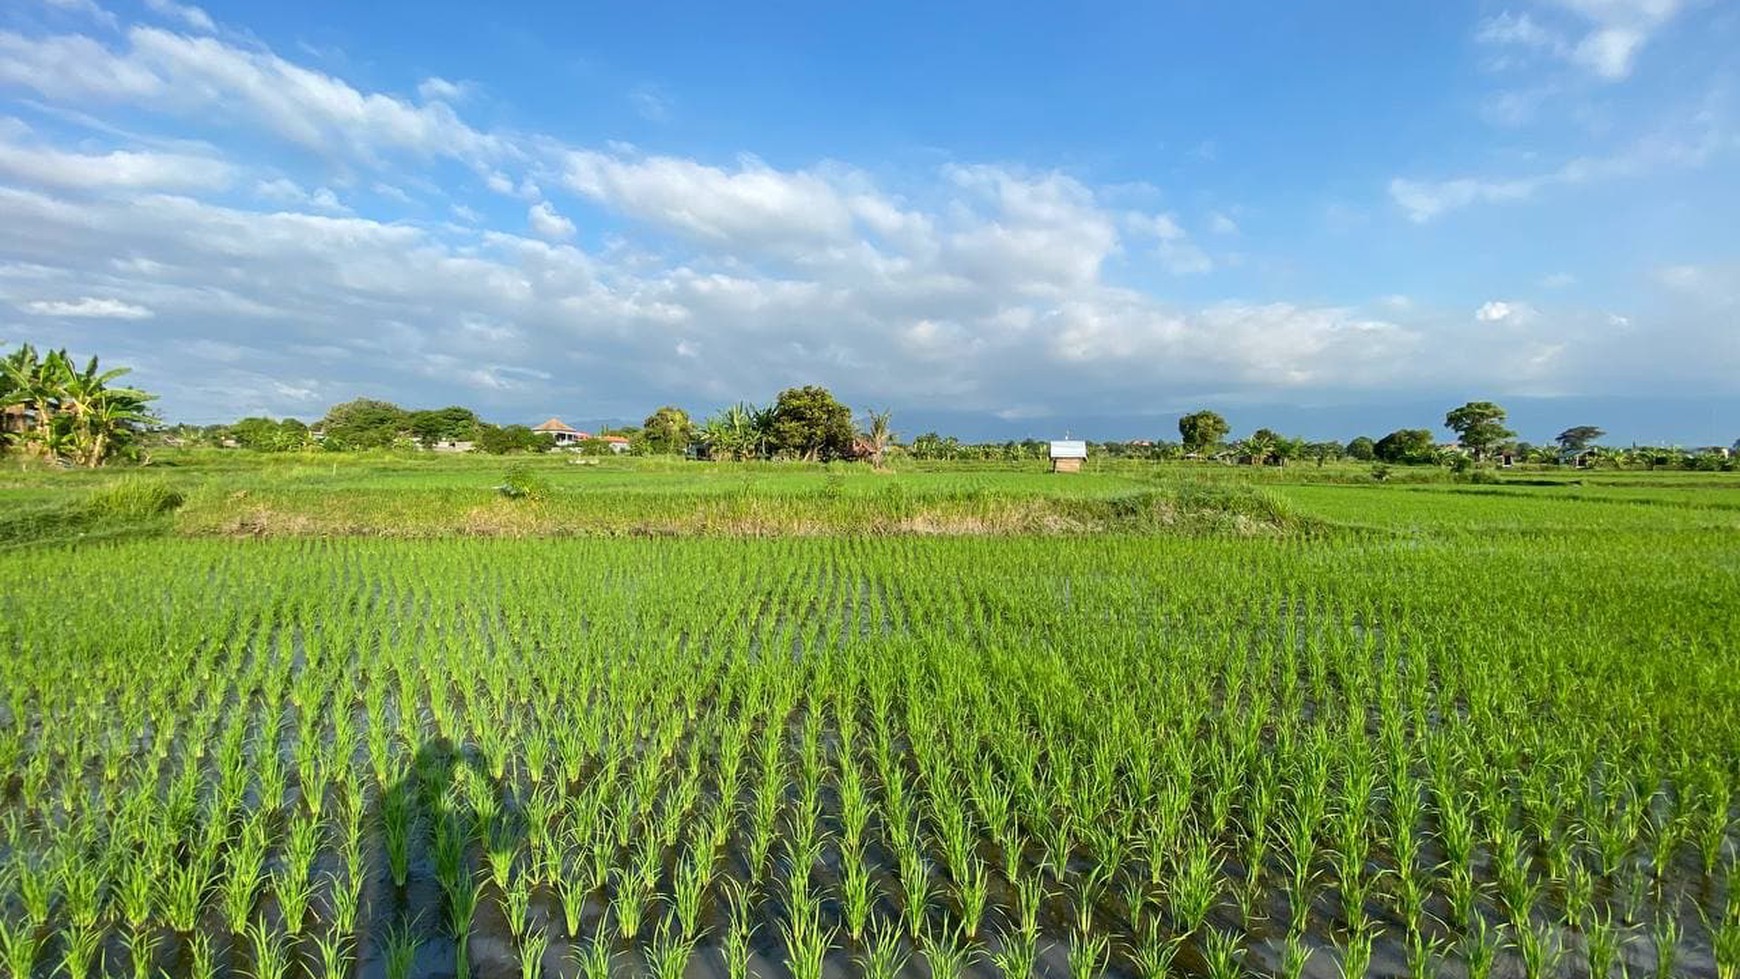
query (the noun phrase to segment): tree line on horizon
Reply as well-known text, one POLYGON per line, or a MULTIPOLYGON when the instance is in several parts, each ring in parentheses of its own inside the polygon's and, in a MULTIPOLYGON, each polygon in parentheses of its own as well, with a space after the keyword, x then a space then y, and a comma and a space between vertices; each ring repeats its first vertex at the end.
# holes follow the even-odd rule
MULTIPOLYGON (((42 354, 26 343, 0 360, 0 451, 16 450, 64 464, 96 466, 116 458, 134 458, 153 445, 211 445, 266 452, 341 451, 459 447, 491 454, 548 452, 556 447, 549 437, 523 424, 492 425, 464 406, 412 410, 384 400, 360 398, 334 405, 317 421, 254 416, 223 425, 163 425, 148 407, 155 395, 113 383, 129 369, 102 370, 94 356, 82 370, 64 349, 42 354)), ((1490 401, 1471 401, 1446 413, 1444 426, 1457 440, 1444 446, 1425 428, 1400 429, 1379 437, 1360 435, 1345 443, 1288 437, 1266 427, 1229 442, 1232 427, 1220 413, 1206 409, 1186 413, 1177 422, 1179 439, 1089 442, 1094 453, 1114 458, 1165 460, 1201 459, 1282 465, 1294 460, 1367 462, 1385 465, 1451 465, 1459 469, 1500 455, 1521 463, 1552 464, 1578 457, 1587 465, 1734 469, 1728 449, 1694 451, 1661 447, 1611 447, 1598 444, 1606 432, 1594 425, 1571 426, 1543 445, 1520 441, 1508 427, 1506 409, 1490 401)), ((786 389, 766 406, 741 401, 697 422, 681 407, 662 405, 637 426, 608 427, 595 434, 626 437, 632 454, 685 455, 732 461, 787 459, 823 462, 861 458, 879 467, 893 454, 921 461, 1016 461, 1045 459, 1050 443, 1039 439, 969 442, 930 430, 902 443, 887 411, 872 411, 859 419, 825 387, 811 385, 786 389)), ((607 442, 591 439, 573 448, 584 455, 613 452, 607 442)))

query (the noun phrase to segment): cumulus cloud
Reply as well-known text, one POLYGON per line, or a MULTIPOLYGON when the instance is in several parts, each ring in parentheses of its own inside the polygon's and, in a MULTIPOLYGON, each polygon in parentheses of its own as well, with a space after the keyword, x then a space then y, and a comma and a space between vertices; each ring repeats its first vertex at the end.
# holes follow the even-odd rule
POLYGON ((233 168, 225 161, 182 154, 119 150, 98 154, 73 153, 41 145, 30 146, 9 142, 0 133, 0 178, 31 185, 81 191, 166 189, 189 190, 215 190, 225 188, 233 179, 233 168))
POLYGON ((96 319, 118 319, 129 320, 148 319, 155 314, 148 308, 114 299, 85 297, 73 300, 34 300, 24 304, 25 310, 36 315, 67 318, 96 319))
POLYGON ((168 112, 205 121, 213 116, 267 131, 299 147, 337 159, 372 161, 396 153, 428 158, 450 157, 473 162, 495 157, 502 149, 500 141, 465 124, 444 102, 416 104, 382 93, 365 93, 328 74, 294 64, 266 50, 240 48, 213 37, 193 37, 153 27, 136 26, 125 32, 126 46, 116 51, 85 35, 68 35, 33 38, 0 31, 0 84, 26 89, 52 100, 95 101, 132 105, 149 112, 168 112))
MULTIPOLYGON (((467 398, 498 417, 525 418, 560 410, 633 418, 663 400, 704 408, 800 383, 827 383, 849 400, 1036 418, 1072 411, 1168 410, 1172 399, 1299 392, 1410 391, 1477 380, 1495 390, 1601 383, 1608 365, 1659 322, 1641 313, 1625 336, 1580 347, 1574 339, 1597 327, 1618 337, 1609 321, 1497 299, 1476 313, 1506 345, 1497 355, 1470 349, 1468 311, 1416 303, 1186 302, 1115 284, 1106 271, 1150 264, 1181 275, 1206 273, 1216 262, 1197 241, 1239 232, 1230 217, 1209 213, 1198 230, 1165 211, 1060 171, 956 162, 887 182, 839 161, 780 168, 752 156, 722 161, 481 131, 458 116, 451 84, 426 79, 414 101, 361 89, 256 46, 135 27, 112 46, 81 36, 0 36, 0 84, 59 104, 149 112, 203 126, 215 119, 251 134, 222 165, 250 194, 240 202, 205 182, 114 175, 166 173, 187 161, 117 165, 105 153, 32 145, 0 177, 0 303, 54 322, 57 338, 139 366, 141 383, 164 393, 170 414, 207 420, 263 411, 306 414, 364 391, 422 405, 467 398), (468 208, 417 175, 455 168, 501 196, 468 208), (597 251, 577 246, 571 214, 607 214, 611 234, 597 251), (463 223, 432 219, 385 189, 408 186, 463 223), (273 140, 310 151, 329 167, 299 166, 258 147, 273 140), (152 317, 149 330, 101 332, 94 318, 152 317), (50 170, 79 174, 83 155, 111 182, 48 180, 50 170), (344 189, 370 216, 348 213, 332 187, 344 189)), ((1472 177, 1392 184, 1392 198, 1418 221, 1484 200, 1525 197, 1551 184, 1595 179, 1622 167, 1589 159, 1515 184, 1472 177)), ((0 148, 31 134, 0 133, 0 148)), ((172 154, 125 146, 110 153, 172 154)))
POLYGON ((1476 319, 1482 322, 1491 323, 1503 322, 1511 317, 1515 312, 1515 307, 1510 303, 1504 301, 1492 300, 1482 305, 1475 313, 1476 319))
POLYGON ((528 214, 528 222, 534 233, 540 237, 554 241, 564 240, 573 236, 576 230, 573 222, 559 214, 548 202, 539 202, 530 208, 528 214))

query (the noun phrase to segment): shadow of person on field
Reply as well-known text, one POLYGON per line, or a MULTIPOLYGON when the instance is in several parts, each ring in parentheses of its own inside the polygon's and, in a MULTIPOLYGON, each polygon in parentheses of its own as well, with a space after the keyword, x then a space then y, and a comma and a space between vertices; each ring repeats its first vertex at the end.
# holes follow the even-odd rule
POLYGON ((497 915, 482 915, 481 881, 487 878, 489 850, 520 853, 527 837, 523 818, 507 798, 505 778, 496 778, 489 760, 473 747, 455 744, 447 737, 435 737, 422 744, 405 773, 380 794, 373 823, 384 868, 374 878, 376 886, 368 906, 368 934, 358 934, 359 974, 372 974, 395 936, 416 938, 414 976, 440 977, 494 974, 491 968, 472 969, 472 959, 496 960, 500 955, 497 915))

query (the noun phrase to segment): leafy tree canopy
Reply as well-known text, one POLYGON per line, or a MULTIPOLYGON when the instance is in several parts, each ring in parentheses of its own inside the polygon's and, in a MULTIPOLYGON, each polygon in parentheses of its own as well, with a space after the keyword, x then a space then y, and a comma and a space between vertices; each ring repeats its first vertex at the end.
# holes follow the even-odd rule
POLYGON ((645 419, 642 426, 641 438, 647 450, 656 453, 679 453, 687 449, 695 434, 695 426, 689 414, 681 408, 667 405, 659 408, 645 419))
POLYGON ((1212 410, 1202 410, 1181 416, 1178 426, 1186 453, 1202 453, 1218 443, 1230 432, 1230 427, 1222 416, 1212 410))
POLYGON ((855 432, 850 409, 835 398, 826 388, 813 385, 781 391, 773 408, 771 442, 775 451, 811 460, 825 461, 850 456, 855 432))
POLYGON ((1457 433, 1460 444, 1478 457, 1483 455, 1507 439, 1514 438, 1516 434, 1503 426, 1507 415, 1503 408, 1493 402, 1475 401, 1466 404, 1447 413, 1444 425, 1457 433))
POLYGON ((1438 451, 1431 432, 1426 429, 1404 429, 1392 432, 1375 442, 1374 453, 1376 459, 1388 463, 1418 464, 1436 462, 1438 451))
POLYGON ((1603 429, 1590 425, 1581 425, 1568 428, 1555 437, 1555 441, 1566 451, 1579 451, 1586 448, 1591 444, 1606 434, 1603 429))

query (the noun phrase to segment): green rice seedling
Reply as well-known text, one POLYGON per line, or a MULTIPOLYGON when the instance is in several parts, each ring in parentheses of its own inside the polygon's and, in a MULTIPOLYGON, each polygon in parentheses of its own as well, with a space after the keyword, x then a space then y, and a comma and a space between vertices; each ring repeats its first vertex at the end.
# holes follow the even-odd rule
MULTIPOLYGON (((124 942, 135 979, 151 979, 151 968, 157 950, 161 944, 161 935, 147 926, 130 926, 125 936, 124 942)), ((28 973, 21 973, 17 975, 28 975, 28 973)))
POLYGON ((1020 934, 1011 934, 1003 938, 997 949, 989 954, 989 959, 1004 979, 1026 979, 1033 974, 1037 961, 1037 945, 1020 934))
MULTIPOLYGON (((1202 953, 1208 976, 1212 979, 1235 979, 1239 977, 1245 952, 1236 933, 1216 928, 1210 928, 1205 933, 1202 953)), ((1076 975, 1072 963, 1072 974, 1077 979, 1089 979, 1091 973, 1076 975)))
POLYGON ((631 941, 637 937, 647 914, 653 895, 650 885, 645 882, 643 876, 619 867, 616 890, 611 906, 619 934, 623 939, 631 941))
POLYGON ((520 969, 521 979, 538 979, 543 973, 543 959, 550 942, 548 934, 541 930, 533 930, 518 937, 516 948, 516 956, 520 969))
MULTIPOLYGON (((903 948, 898 929, 878 929, 866 944, 858 962, 865 979, 896 979, 905 968, 909 957, 903 948)), ((741 975, 730 979, 742 979, 741 975)))
POLYGON ((0 958, 4 961, 8 974, 14 977, 26 977, 31 976, 42 950, 43 943, 37 926, 29 922, 11 922, 0 916, 0 958))
POLYGON ((747 912, 733 910, 721 942, 721 953, 726 970, 727 979, 747 979, 752 937, 757 925, 747 920, 747 912))
POLYGON ((1502 937, 1490 929, 1484 917, 1476 917, 1469 924, 1459 945, 1460 954, 1466 968, 1469 979, 1487 979, 1491 974, 1495 965, 1498 951, 1503 947, 1502 937))
POLYGON ((1302 979, 1312 952, 1312 947, 1306 944, 1300 932, 1295 931, 1288 934, 1283 944, 1279 962, 1278 975, 1281 979, 1302 979))
POLYGON ((1039 917, 1041 909, 1049 894, 1042 877, 1037 873, 1016 880, 1016 932, 1030 943, 1035 943, 1040 935, 1039 917))
POLYGON ((215 949, 210 935, 205 933, 195 933, 189 939, 190 979, 214 979, 218 974, 215 949))
POLYGON ((510 880, 506 889, 500 892, 500 909, 512 935, 517 938, 523 938, 527 933, 530 926, 531 889, 528 881, 522 876, 516 876, 510 880))
POLYGON ((582 946, 577 946, 572 954, 580 970, 579 974, 587 979, 610 979, 614 955, 601 936, 582 946))
POLYGON ((1672 907, 1658 912, 1651 934, 1655 955, 1655 974, 1658 979, 1666 979, 1674 975, 1674 967, 1678 957, 1678 947, 1681 936, 1681 927, 1672 907))
POLYGON ((566 937, 571 941, 577 938, 581 927, 583 911, 589 896, 585 882, 577 874, 563 873, 555 878, 554 889, 562 915, 566 937))
POLYGON ((421 942, 410 922, 401 920, 393 924, 387 931, 382 952, 382 958, 388 979, 410 979, 421 942))
POLYGON ((1554 972, 1563 953, 1562 947, 1549 930, 1543 926, 1528 926, 1516 930, 1516 947, 1522 960, 1525 976, 1529 979, 1542 979, 1554 972))
POLYGON ((1726 909, 1717 922, 1709 925, 1713 953, 1718 979, 1740 979, 1740 898, 1730 891, 1726 909))
POLYGON ((314 879, 304 870, 284 869, 272 874, 272 887, 282 915, 284 930, 292 937, 300 936, 315 887, 314 879))
POLYGON ((861 852, 846 848, 842 854, 841 894, 842 916, 846 924, 847 932, 852 941, 857 942, 863 938, 871 910, 878 896, 878 890, 872 881, 861 852))
POLYGON ((405 888, 409 874, 410 843, 412 839, 414 815, 409 794, 401 779, 382 794, 380 814, 380 831, 387 857, 390 875, 395 887, 405 888))
POLYGON ((161 858, 156 854, 141 854, 122 864, 113 889, 114 902, 124 922, 136 931, 145 927, 151 920, 156 904, 157 884, 161 858))
POLYGON ((929 868, 921 852, 915 844, 899 850, 899 877, 904 899, 902 911, 906 923, 909 940, 917 941, 924 932, 930 898, 930 883, 929 868))
MULTIPOLYGON (((962 942, 959 932, 944 928, 925 931, 918 942, 932 979, 961 979, 970 962, 972 955, 969 946, 962 942)), ((813 975, 807 979, 817 979, 813 975)))
POLYGON ((1217 900, 1221 875, 1221 863, 1206 840, 1199 838, 1192 841, 1172 882, 1169 895, 1171 910, 1183 934, 1192 934, 1200 929, 1217 900))
POLYGON ((654 938, 649 949, 650 963, 654 979, 681 979, 698 941, 698 936, 691 934, 685 938, 682 932, 671 927, 668 919, 661 926, 654 938))
POLYGON ((237 935, 245 933, 261 883, 267 843, 264 824, 258 821, 249 821, 228 852, 226 872, 221 889, 221 906, 231 933, 237 935))
POLYGON ((74 852, 62 858, 59 869, 63 913, 72 924, 81 929, 94 928, 101 914, 107 875, 100 864, 74 852))
POLYGON ((263 919, 257 919, 249 924, 246 932, 253 961, 252 979, 284 979, 288 976, 293 956, 291 951, 278 932, 268 927, 263 919))
POLYGON ((1621 944, 1620 934, 1608 916, 1593 916, 1587 927, 1584 937, 1586 962, 1588 973, 1594 979, 1606 979, 1620 962, 1621 944))
POLYGON ((976 940, 988 901, 990 881, 987 869, 977 857, 971 857, 966 862, 956 882, 957 897, 961 910, 961 921, 965 937, 969 940, 976 940))
POLYGON ((1362 928, 1349 934, 1343 947, 1339 966, 1341 979, 1363 979, 1371 963, 1374 932, 1368 928, 1362 928))
POLYGON ((347 979, 354 971, 355 961, 351 936, 335 929, 313 937, 319 963, 319 979, 347 979))
POLYGON ((1421 930, 1413 929, 1408 934, 1405 940, 1406 963, 1410 979, 1430 979, 1439 974, 1439 967, 1442 961, 1441 955, 1447 946, 1438 940, 1428 938, 1421 930))

